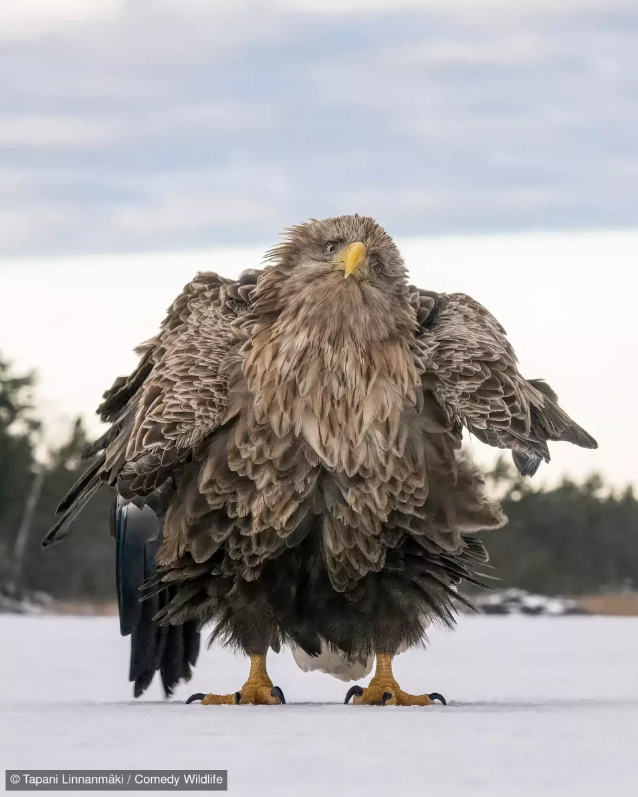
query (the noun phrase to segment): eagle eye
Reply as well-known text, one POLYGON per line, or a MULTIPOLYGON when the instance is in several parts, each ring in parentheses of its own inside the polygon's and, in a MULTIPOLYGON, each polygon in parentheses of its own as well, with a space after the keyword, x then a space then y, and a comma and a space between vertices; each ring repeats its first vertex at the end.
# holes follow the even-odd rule
POLYGON ((335 241, 330 241, 325 245, 325 250, 327 254, 335 254, 338 248, 338 243, 335 241))

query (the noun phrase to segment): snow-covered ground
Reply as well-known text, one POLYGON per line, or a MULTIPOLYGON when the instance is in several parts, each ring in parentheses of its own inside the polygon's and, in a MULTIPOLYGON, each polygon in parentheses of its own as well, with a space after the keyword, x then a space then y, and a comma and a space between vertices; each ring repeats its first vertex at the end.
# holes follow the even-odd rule
POLYGON ((636 752, 638 748, 638 618, 461 617, 456 634, 433 630, 429 650, 406 653, 397 659, 395 670, 402 687, 411 692, 441 691, 450 704, 433 708, 361 707, 341 705, 348 686, 325 675, 298 671, 289 653, 270 657, 271 678, 284 690, 289 705, 278 707, 184 705, 183 699, 194 691, 234 692, 246 678, 246 661, 218 648, 203 652, 192 683, 180 689, 173 702, 163 701, 157 687, 142 701, 133 701, 126 678, 128 641, 120 638, 116 619, 0 616, 0 768, 96 768, 229 769, 229 792, 238 795, 416 795, 514 797, 562 795, 636 795, 636 752))

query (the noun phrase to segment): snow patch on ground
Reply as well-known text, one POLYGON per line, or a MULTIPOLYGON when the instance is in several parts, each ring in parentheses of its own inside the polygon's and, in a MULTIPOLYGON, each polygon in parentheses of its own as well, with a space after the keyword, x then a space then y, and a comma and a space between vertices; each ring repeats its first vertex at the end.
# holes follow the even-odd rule
POLYGON ((272 680, 284 690, 289 705, 278 707, 184 705, 183 700, 194 691, 233 692, 245 681, 247 661, 219 648, 203 651, 193 680, 166 703, 155 683, 146 698, 134 702, 127 679, 128 640, 120 638, 116 618, 0 616, 0 767, 5 768, 228 768, 230 795, 419 795, 509 797, 612 794, 616 797, 635 794, 635 759, 638 742, 638 618, 462 617, 456 634, 432 629, 429 649, 408 652, 396 660, 395 674, 404 689, 412 692, 441 691, 450 705, 431 708, 361 707, 341 705, 348 686, 326 675, 300 672, 289 653, 268 657, 272 680))

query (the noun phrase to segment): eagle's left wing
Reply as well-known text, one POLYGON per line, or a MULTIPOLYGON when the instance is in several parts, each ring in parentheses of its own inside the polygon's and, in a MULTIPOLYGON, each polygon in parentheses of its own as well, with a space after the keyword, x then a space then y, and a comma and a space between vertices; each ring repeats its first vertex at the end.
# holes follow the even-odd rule
POLYGON ((542 461, 550 461, 548 441, 566 441, 585 448, 597 448, 597 442, 558 406, 556 393, 542 380, 527 380, 520 374, 516 356, 502 326, 481 304, 465 294, 440 294, 414 289, 412 295, 419 325, 417 336, 416 358, 423 375, 423 387, 432 393, 447 415, 451 423, 460 423, 480 440, 495 447, 512 450, 515 464, 522 475, 533 475, 542 461))

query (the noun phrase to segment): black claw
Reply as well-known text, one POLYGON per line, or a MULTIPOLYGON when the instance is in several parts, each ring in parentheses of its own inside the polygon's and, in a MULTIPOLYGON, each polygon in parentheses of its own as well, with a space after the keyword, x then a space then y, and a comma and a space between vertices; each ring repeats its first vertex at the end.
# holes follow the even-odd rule
POLYGON ((382 697, 382 701, 381 706, 385 706, 388 701, 393 698, 393 693, 391 692, 385 692, 382 697))
POLYGON ((242 697, 241 692, 238 691, 234 693, 235 700, 235 704, 238 705, 240 704, 241 698, 242 697))
POLYGON ((196 693, 192 695, 186 700, 186 704, 189 704, 197 700, 201 700, 205 698, 205 693, 196 693))
POLYGON ((446 699, 439 693, 429 693, 428 696, 431 700, 436 701, 434 700, 439 700, 442 705, 447 705, 446 699))
POLYGON ((350 700, 353 696, 359 696, 363 695, 363 687, 356 685, 350 688, 347 693, 344 703, 348 704, 350 700))
POLYGON ((270 695, 280 699, 281 704, 287 704, 283 693, 280 687, 274 686, 271 690, 270 695))

